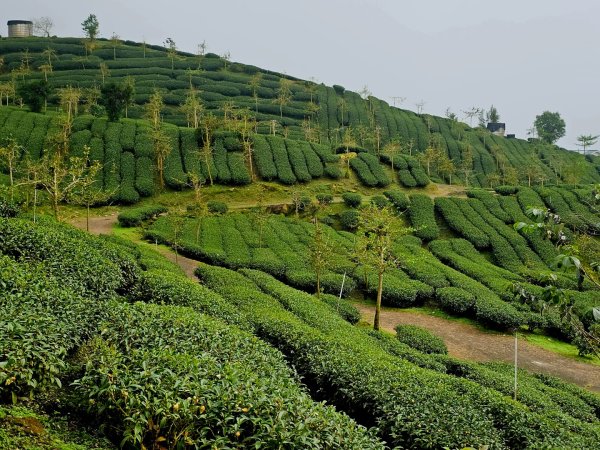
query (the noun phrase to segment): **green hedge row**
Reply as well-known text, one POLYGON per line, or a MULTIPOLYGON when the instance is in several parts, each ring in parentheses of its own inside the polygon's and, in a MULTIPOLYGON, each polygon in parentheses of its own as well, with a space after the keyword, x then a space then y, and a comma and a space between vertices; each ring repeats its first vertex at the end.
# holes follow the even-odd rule
POLYGON ((168 209, 161 205, 146 205, 148 206, 137 207, 120 212, 117 218, 119 223, 123 227, 136 227, 141 225, 145 221, 155 218, 159 215, 168 211, 168 209))
POLYGON ((402 342, 424 353, 447 354, 448 350, 443 340, 437 336, 423 328, 414 325, 400 324, 395 327, 396 334, 396 338, 402 342))
POLYGON ((410 205, 408 208, 408 216, 412 225, 415 229, 414 235, 426 241, 430 241, 439 237, 439 228, 437 225, 435 218, 434 204, 431 198, 424 194, 414 194, 410 196, 410 205))
MULTIPOLYGON (((282 351, 290 360, 313 393, 365 422, 378 422, 380 433, 390 446, 418 446, 422 448, 436 448, 446 446, 461 448, 481 444, 512 447, 540 445, 588 445, 597 438, 593 426, 580 422, 564 413, 554 412, 532 412, 507 399, 504 395, 476 383, 420 369, 391 355, 383 347, 390 348, 386 340, 367 340, 362 330, 346 328, 341 320, 309 299, 293 293, 286 287, 278 287, 251 274, 252 280, 257 281, 261 290, 248 279, 224 269, 201 265, 196 272, 205 284, 218 292, 245 312, 256 333, 282 351), (558 431, 561 427, 555 421, 577 427, 578 432, 558 431), (372 405, 367 410, 365 404, 372 405)), ((465 369, 449 360, 445 360, 455 373, 465 369)))

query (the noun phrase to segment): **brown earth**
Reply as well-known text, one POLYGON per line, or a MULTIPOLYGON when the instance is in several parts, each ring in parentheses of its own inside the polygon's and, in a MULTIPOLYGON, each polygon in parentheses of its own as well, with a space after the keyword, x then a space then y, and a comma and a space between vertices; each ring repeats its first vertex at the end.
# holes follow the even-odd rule
MULTIPOLYGON (((397 324, 414 324, 427 329, 445 340, 450 355, 462 359, 478 361, 501 361, 510 363, 514 362, 514 337, 510 335, 483 331, 471 325, 428 315, 394 309, 383 308, 381 319, 382 329, 393 333, 397 324)), ((600 366, 580 362, 528 343, 521 338, 518 343, 518 366, 532 371, 547 373, 594 391, 600 392, 600 366)), ((195 279, 194 272, 198 262, 180 255, 176 257, 174 252, 162 247, 157 247, 161 254, 181 267, 189 278, 195 279)), ((110 234, 117 221, 116 215, 90 217, 90 234, 110 234)), ((361 303, 356 303, 364 320, 371 322, 374 313, 374 306, 361 303)), ((85 230, 86 222, 85 218, 74 221, 73 225, 85 230)))
MULTIPOLYGON (((397 324, 411 324, 425 328, 443 339, 447 346, 450 355, 462 359, 482 362, 489 361, 500 361, 514 363, 514 335, 482 331, 472 325, 448 320, 433 316, 395 309, 383 308, 381 316, 381 328, 392 333, 397 324)), ((593 391, 600 392, 600 366, 580 362, 528 343, 523 339, 518 339, 518 366, 534 372, 541 372, 556 376, 593 391)), ((362 303, 355 303, 361 313, 363 320, 372 322, 374 314, 374 306, 362 303)))

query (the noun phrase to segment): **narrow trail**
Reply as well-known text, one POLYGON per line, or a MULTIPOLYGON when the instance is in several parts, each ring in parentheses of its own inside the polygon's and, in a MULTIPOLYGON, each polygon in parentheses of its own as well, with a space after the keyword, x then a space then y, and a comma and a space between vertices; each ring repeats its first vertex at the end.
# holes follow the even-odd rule
MULTIPOLYGON (((382 308, 381 325, 384 330, 395 333, 394 328, 399 324, 412 324, 425 328, 443 339, 447 346, 450 355, 462 359, 481 362, 492 361, 514 362, 514 336, 498 333, 490 333, 484 332, 471 325, 422 314, 394 309, 382 308)), ((518 340, 518 366, 534 372, 541 372, 556 376, 593 391, 600 392, 600 366, 583 363, 528 343, 523 339, 518 340)), ((361 313, 362 319, 371 322, 374 315, 374 306, 361 303, 354 303, 361 313)))
MULTIPOLYGON (((512 363, 514 359, 514 336, 484 332, 471 325, 447 320, 442 318, 395 309, 382 308, 381 327, 387 331, 394 333, 395 326, 399 324, 414 324, 429 330, 443 339, 447 345, 450 355, 462 359, 482 362, 489 361, 500 361, 512 363)), ((582 363, 528 343, 523 339, 519 340, 518 362, 519 366, 535 372, 541 372, 556 376, 593 391, 600 392, 600 366, 582 363)), ((190 279, 196 280, 194 271, 199 262, 181 255, 176 256, 173 251, 164 247, 157 247, 158 251, 171 261, 178 264, 190 279)), ((111 234, 113 227, 117 222, 116 214, 114 215, 90 218, 89 232, 93 234, 111 234)), ((371 321, 374 314, 374 306, 361 303, 355 303, 365 321, 371 321)), ((86 222, 84 218, 71 222, 77 227, 86 230, 86 222)))

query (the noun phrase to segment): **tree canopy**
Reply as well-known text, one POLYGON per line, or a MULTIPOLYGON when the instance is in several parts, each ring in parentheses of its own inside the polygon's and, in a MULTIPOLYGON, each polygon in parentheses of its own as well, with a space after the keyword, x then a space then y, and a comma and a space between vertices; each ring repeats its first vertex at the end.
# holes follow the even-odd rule
POLYGON ((565 121, 563 120, 558 112, 545 111, 536 117, 534 125, 540 138, 545 142, 552 144, 565 135, 566 129, 565 121))
POLYGON ((130 102, 133 95, 133 89, 131 85, 126 83, 122 84, 108 83, 101 88, 102 97, 101 97, 100 102, 105 108, 110 122, 117 122, 123 114, 126 106, 130 102))

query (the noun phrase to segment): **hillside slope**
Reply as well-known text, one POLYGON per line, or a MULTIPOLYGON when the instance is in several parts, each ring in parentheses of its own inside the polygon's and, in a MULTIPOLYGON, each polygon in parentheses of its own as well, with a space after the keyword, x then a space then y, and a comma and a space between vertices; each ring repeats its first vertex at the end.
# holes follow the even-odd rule
MULTIPOLYGON (((72 86, 82 88, 81 110, 89 110, 92 102, 88 93, 108 82, 122 82, 128 77, 135 87, 134 103, 128 110, 129 118, 143 118, 145 105, 156 88, 162 91, 165 103, 162 115, 165 122, 184 127, 189 124, 180 107, 184 102, 190 88, 197 89, 205 110, 223 118, 233 110, 245 108, 252 112, 258 122, 256 128, 259 134, 275 133, 298 141, 309 141, 335 147, 362 149, 379 154, 388 142, 399 142, 404 154, 418 155, 434 147, 455 164, 454 174, 449 174, 435 163, 430 166, 430 176, 437 181, 454 180, 476 186, 486 186, 501 183, 505 184, 554 182, 585 183, 600 182, 596 162, 577 154, 539 143, 497 137, 482 129, 473 129, 463 123, 425 114, 419 114, 389 106, 386 102, 371 96, 365 98, 340 86, 329 87, 240 63, 230 62, 211 53, 203 56, 182 53, 171 55, 163 48, 126 41, 118 44, 101 40, 91 55, 87 55, 81 40, 73 38, 44 38, 10 39, 0 39, 0 56, 4 62, 0 70, 0 85, 7 103, 19 103, 14 88, 30 80, 47 78, 53 88, 72 86)), ((235 156, 233 165, 239 167, 242 162, 235 156)), ((57 100, 55 95, 49 101, 52 109, 57 100)), ((231 182, 231 177, 223 176, 221 182, 231 182)), ((185 132, 180 131, 179 142, 183 142, 185 132)), ((237 181, 248 179, 244 173, 237 181)), ((176 132, 171 131, 175 143, 176 132)))

